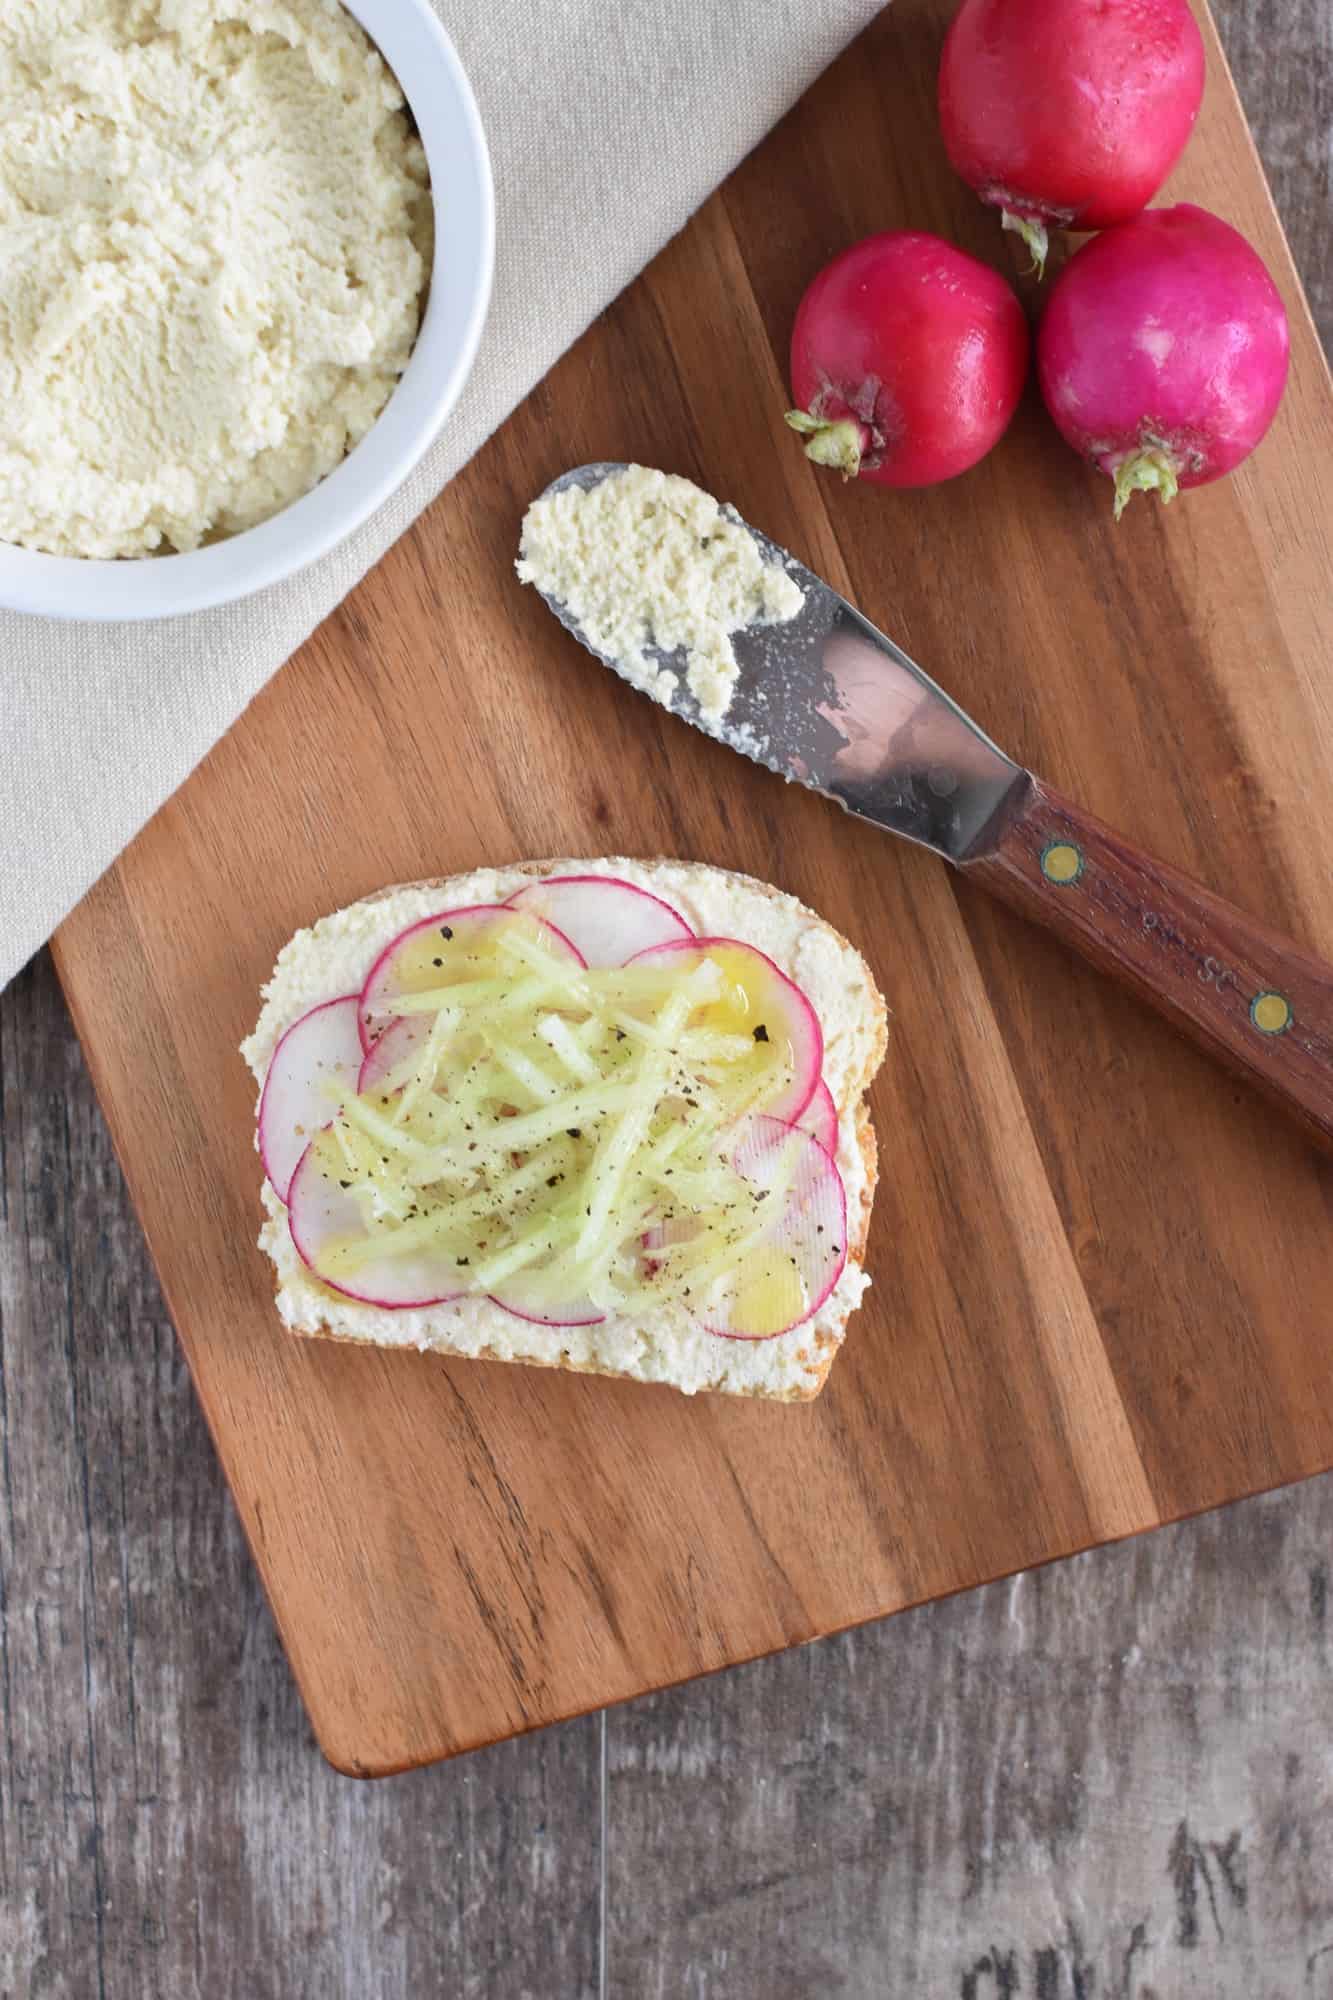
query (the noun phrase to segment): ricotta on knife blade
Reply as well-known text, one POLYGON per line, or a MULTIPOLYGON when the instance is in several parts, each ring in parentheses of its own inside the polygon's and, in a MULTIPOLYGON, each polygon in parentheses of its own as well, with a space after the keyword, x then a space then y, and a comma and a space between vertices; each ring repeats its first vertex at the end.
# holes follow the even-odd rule
POLYGON ((627 678, 658 699, 667 699, 680 683, 676 672, 651 655, 683 651, 685 683, 706 721, 719 722, 727 712, 739 673, 731 635, 749 624, 787 622, 801 610, 804 594, 786 570, 765 560, 751 534, 733 513, 689 479, 632 464, 587 488, 572 485, 543 495, 530 506, 523 522, 517 575, 566 608, 595 650, 619 663, 627 678))

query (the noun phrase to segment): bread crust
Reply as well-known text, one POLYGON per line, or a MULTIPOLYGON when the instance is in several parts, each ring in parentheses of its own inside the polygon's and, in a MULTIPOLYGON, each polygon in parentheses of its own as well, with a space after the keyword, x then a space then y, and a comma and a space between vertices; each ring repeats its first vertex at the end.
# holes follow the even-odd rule
MULTIPOLYGON (((856 1141, 866 1169, 859 1216, 849 1219, 848 1263, 864 1270, 870 1219, 878 1176, 878 1147, 867 1098, 869 1087, 882 1064, 887 1050, 888 1014, 885 1000, 872 979, 868 981, 875 1013, 863 1073, 848 1090, 848 1100, 856 1106, 856 1141)), ((786 1391, 717 1389, 701 1393, 744 1394, 766 1401, 811 1402, 820 1394, 846 1333, 851 1306, 833 1327, 823 1329, 814 1336, 818 1365, 807 1386, 786 1391)), ((495 1361, 515 1365, 555 1368, 621 1380, 638 1380, 622 1371, 560 1353, 545 1357, 507 1355, 485 1347, 464 1352, 443 1342, 426 1351, 448 1358, 495 1361)), ((325 1324, 288 1330, 298 1337, 362 1346, 383 1346, 374 1339, 325 1324)), ((358 900, 363 904, 375 904, 408 889, 447 891, 458 877, 434 878, 389 885, 358 900)), ((698 864, 752 892, 775 900, 787 894, 770 884, 736 871, 698 864)), ((566 861, 534 860, 506 864, 505 869, 539 879, 570 863, 566 861)), ((816 912, 802 905, 808 915, 845 949, 857 952, 847 939, 816 912)), ((671 857, 633 859, 632 865, 649 869, 670 863, 671 857)), ((612 872, 619 862, 631 863, 632 857, 610 856, 603 863, 612 872)), ((840 1119, 846 1115, 846 1105, 837 1105, 840 1119)))

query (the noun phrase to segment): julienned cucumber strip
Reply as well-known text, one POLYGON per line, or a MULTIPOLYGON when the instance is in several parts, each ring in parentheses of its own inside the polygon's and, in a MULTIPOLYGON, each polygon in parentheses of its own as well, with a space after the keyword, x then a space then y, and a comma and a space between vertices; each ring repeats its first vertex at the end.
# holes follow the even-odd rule
POLYGON ((659 1044, 643 1061, 632 1100, 601 1138, 586 1177, 587 1200, 585 1219, 574 1248, 579 1263, 598 1261, 617 1245, 625 1232, 613 1215, 617 1192, 631 1164, 647 1138, 649 1126, 657 1110, 672 1067, 670 1043, 681 1034, 694 1007, 704 995, 704 984, 698 967, 687 975, 653 1020, 659 1044))
POLYGON ((588 1051, 579 1044, 566 1021, 558 1013, 548 1013, 537 1022, 537 1033, 559 1059, 564 1069, 579 1082, 590 1085, 598 1080, 600 1072, 597 1064, 588 1051))
POLYGON ((448 927, 420 925, 381 955, 360 1005, 367 1055, 358 1092, 329 1090, 332 1122, 293 1181, 292 1236, 317 1276, 360 1299, 395 1306, 481 1292, 550 1323, 683 1307, 719 1330, 757 1339, 785 1330, 826 1297, 842 1227, 809 1219, 834 1216, 842 1187, 827 1153, 784 1121, 804 1107, 817 1083, 823 1038, 805 998, 764 955, 735 940, 676 938, 624 966, 580 965, 564 940, 535 922, 480 910, 452 913, 448 927), (415 992, 394 989, 399 966, 415 992))
POLYGON ((377 1088, 373 1099, 359 1094, 345 1099, 335 1124, 349 1123, 392 1152, 400 1154, 405 1160, 419 1162, 431 1159, 431 1149, 404 1126, 399 1125, 376 1106, 382 1094, 377 1088))
POLYGON ((410 1159, 406 1177, 416 1186, 428 1186, 439 1179, 478 1163, 475 1156, 513 1153, 555 1135, 560 1129, 586 1122, 591 1124, 625 1105, 633 1094, 633 1083, 625 1081, 607 1084, 560 1099, 557 1103, 508 1118, 502 1116, 484 1127, 476 1125, 471 1136, 465 1136, 448 1146, 435 1148, 417 1147, 410 1159))
POLYGON ((342 1271, 352 1271, 384 1255, 400 1255, 434 1245, 456 1244, 462 1252, 475 1245, 477 1231, 498 1209, 515 1208, 552 1176, 565 1170, 573 1158, 573 1145, 564 1139, 533 1154, 523 1165, 500 1179, 480 1198, 463 1198, 433 1207, 391 1231, 380 1231, 349 1239, 331 1256, 342 1271))
MULTIPOLYGON (((524 1011, 546 998, 548 1005, 567 1003, 571 1008, 598 1013, 605 1009, 669 996, 678 986, 683 970, 646 965, 591 971, 560 961, 523 979, 493 976, 384 997, 378 1004, 383 1012, 395 1015, 434 1014, 443 1006, 524 1011)), ((719 971, 709 981, 710 992, 718 991, 723 982, 719 971)))
POLYGON ((496 1038, 491 1045, 491 1056, 498 1069, 526 1093, 534 1104, 551 1103, 559 1098, 567 1087, 566 1080, 555 1078, 525 1051, 496 1038))

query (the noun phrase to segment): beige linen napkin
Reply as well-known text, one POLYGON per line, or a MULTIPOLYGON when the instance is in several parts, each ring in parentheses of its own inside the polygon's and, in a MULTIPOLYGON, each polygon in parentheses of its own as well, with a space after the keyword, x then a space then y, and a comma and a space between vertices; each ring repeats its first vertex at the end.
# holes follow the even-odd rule
POLYGON ((8 980, 295 649, 424 507, 595 315, 617 294, 879 7, 875 0, 433 0, 459 48, 481 104, 492 153, 498 202, 497 286, 475 374, 443 434, 414 475, 360 531, 316 565, 287 582, 230 607, 151 625, 75 626, 0 611, 0 985, 8 980))

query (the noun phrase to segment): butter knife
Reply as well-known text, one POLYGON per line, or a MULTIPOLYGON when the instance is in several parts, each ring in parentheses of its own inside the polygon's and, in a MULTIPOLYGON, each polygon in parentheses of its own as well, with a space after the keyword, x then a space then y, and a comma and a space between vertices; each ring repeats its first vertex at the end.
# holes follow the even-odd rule
MULTIPOLYGON (((747 626, 732 636, 740 671, 734 696, 721 722, 702 716, 681 675, 655 697, 683 719, 787 779, 800 782, 878 827, 928 848, 1023 916, 1043 926, 1136 993, 1204 1048, 1300 1121, 1314 1141, 1333 1152, 1333 967, 1167 863, 1154 858, 1005 754, 924 671, 832 588, 744 521, 766 561, 783 566, 803 591, 803 608, 787 623, 747 626)), ((593 485, 624 468, 605 462, 574 468, 546 490, 593 485)), ((575 637, 617 672, 622 664, 593 647, 564 605, 543 592, 547 605, 575 637)))

